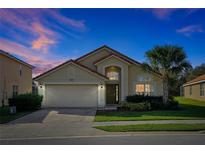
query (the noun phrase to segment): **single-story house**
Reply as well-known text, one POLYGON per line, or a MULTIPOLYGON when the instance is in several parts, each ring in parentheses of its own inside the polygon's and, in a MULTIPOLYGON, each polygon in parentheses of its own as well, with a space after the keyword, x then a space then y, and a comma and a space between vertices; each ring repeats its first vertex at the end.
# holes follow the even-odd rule
POLYGON ((161 96, 163 92, 162 91, 162 81, 161 74, 152 71, 144 70, 142 64, 131 58, 107 46, 103 46, 74 60, 70 60, 38 76, 33 79, 38 83, 39 91, 44 97, 42 106, 47 107, 103 107, 109 105, 117 104, 121 101, 125 100, 126 96, 130 95, 139 94, 145 94, 150 95, 161 96))
POLYGON ((196 78, 188 82, 183 85, 183 93, 184 97, 189 98, 191 98, 205 101, 205 74, 202 74, 204 75, 199 76, 196 78))
POLYGON ((15 95, 25 93, 31 93, 32 91, 32 70, 33 66, 15 57, 7 52, 0 50, 0 103, 6 105, 8 105, 8 98, 10 98, 14 96, 15 95))

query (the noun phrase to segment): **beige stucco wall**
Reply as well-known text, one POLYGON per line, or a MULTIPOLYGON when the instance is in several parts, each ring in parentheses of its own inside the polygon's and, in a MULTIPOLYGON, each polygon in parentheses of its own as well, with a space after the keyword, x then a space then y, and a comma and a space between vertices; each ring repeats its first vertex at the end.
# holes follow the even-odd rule
POLYGON ((125 99, 128 94, 128 64, 114 57, 112 57, 110 58, 105 60, 98 64, 97 65, 97 71, 102 74, 105 75, 105 71, 106 67, 112 66, 116 66, 121 68, 121 85, 120 83, 121 99, 123 101, 125 99))
POLYGON ((99 83, 99 84, 103 82, 103 80, 98 77, 97 77, 91 73, 84 70, 73 64, 69 64, 65 65, 61 68, 41 78, 36 80, 37 81, 42 84, 49 83, 83 83, 99 83))
POLYGON ((79 61, 78 62, 94 70, 95 70, 97 69, 95 65, 92 63, 110 54, 112 52, 107 49, 101 48, 103 49, 101 49, 97 52, 96 52, 90 56, 87 57, 79 61))
POLYGON ((205 96, 200 96, 200 84, 195 84, 193 85, 192 86, 192 95, 190 95, 190 86, 185 86, 184 89, 184 97, 189 98, 200 100, 201 100, 205 101, 205 96))
POLYGON ((131 65, 129 68, 129 73, 128 77, 129 83, 129 90, 128 94, 131 95, 132 95, 136 94, 135 87, 137 83, 150 83, 153 90, 153 95, 158 96, 162 96, 163 94, 162 79, 155 74, 154 73, 143 70, 141 66, 139 65, 140 66, 135 65, 131 65))
POLYGON ((18 87, 18 93, 20 94, 24 93, 28 93, 32 92, 32 69, 29 67, 17 61, 0 54, 0 101, 2 101, 3 97, 3 91, 7 92, 6 93, 5 95, 6 95, 5 101, 7 104, 7 99, 11 97, 12 97, 13 91, 13 85, 17 85, 18 87), (22 68, 22 74, 20 77, 20 72, 19 74, 20 68, 20 64, 22 68))
POLYGON ((69 64, 65 65, 61 68, 41 78, 34 80, 37 81, 39 84, 39 94, 40 94, 44 95, 44 98, 43 103, 45 103, 45 94, 48 93, 46 87, 46 85, 51 85, 49 84, 56 85, 63 85, 67 86, 72 85, 86 85, 90 84, 97 85, 97 89, 98 93, 97 94, 98 102, 98 106, 104 106, 105 104, 105 100, 104 89, 105 91, 104 84, 104 80, 85 70, 74 64, 69 64))

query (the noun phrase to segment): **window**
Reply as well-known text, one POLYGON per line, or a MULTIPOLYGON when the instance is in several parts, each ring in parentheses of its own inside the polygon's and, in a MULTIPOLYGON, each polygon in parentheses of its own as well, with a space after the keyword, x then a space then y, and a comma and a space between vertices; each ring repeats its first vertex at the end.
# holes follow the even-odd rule
POLYGON ((143 94, 147 95, 151 95, 151 85, 149 84, 136 84, 136 94, 141 94, 139 95, 143 94))
POLYGON ((119 102, 119 87, 120 86, 116 85, 116 102, 119 102))
POLYGON ((115 66, 110 66, 105 68, 105 72, 106 76, 110 79, 108 80, 114 80, 119 81, 120 79, 121 69, 119 67, 115 66))
POLYGON ((22 73, 22 65, 20 65, 19 68, 19 74, 21 77, 22 73))
POLYGON ((17 85, 13 85, 13 96, 19 95, 18 94, 18 86, 17 85))
POLYGON ((205 83, 201 83, 200 86, 200 96, 204 96, 204 89, 205 85, 204 87, 205 83))
POLYGON ((190 86, 190 95, 192 95, 192 86, 190 86))
POLYGON ((107 76, 109 79, 110 80, 119 80, 119 73, 117 72, 107 72, 107 76))

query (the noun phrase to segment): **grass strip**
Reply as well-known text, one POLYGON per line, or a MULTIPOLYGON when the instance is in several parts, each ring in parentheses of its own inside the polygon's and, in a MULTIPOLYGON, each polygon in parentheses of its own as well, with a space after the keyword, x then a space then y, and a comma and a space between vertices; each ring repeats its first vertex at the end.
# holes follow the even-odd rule
POLYGON ((136 125, 121 125, 103 126, 95 126, 95 128, 110 132, 129 132, 146 131, 198 131, 205 130, 205 124, 138 124, 136 125))

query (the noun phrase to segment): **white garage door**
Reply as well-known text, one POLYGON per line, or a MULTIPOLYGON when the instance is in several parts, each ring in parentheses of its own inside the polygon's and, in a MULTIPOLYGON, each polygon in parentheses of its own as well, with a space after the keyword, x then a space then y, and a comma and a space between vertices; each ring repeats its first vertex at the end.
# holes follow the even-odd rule
POLYGON ((45 101, 44 106, 47 107, 97 107, 98 95, 98 90, 97 85, 46 85, 45 90, 45 101))

